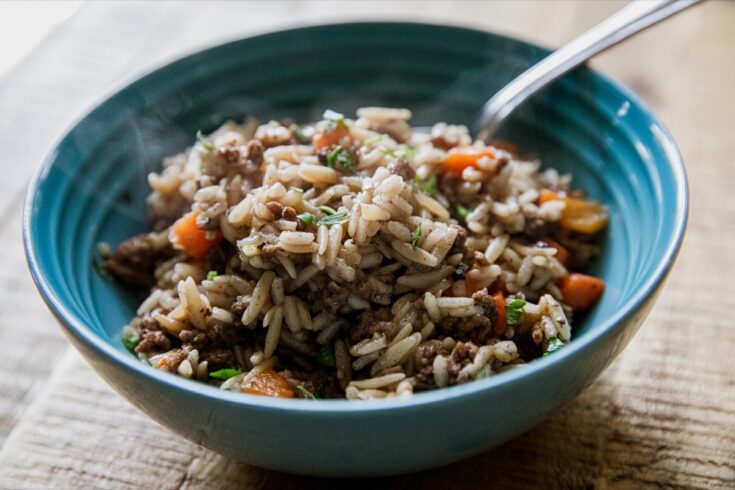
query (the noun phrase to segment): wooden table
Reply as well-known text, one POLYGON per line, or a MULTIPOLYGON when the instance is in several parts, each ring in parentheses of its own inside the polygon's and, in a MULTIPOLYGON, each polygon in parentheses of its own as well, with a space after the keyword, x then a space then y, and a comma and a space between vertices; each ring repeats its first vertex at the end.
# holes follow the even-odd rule
MULTIPOLYGON (((411 19, 466 25, 500 31, 552 46, 558 45, 622 5, 618 2, 290 2, 250 3, 95 3, 86 5, 50 35, 31 55, 0 81, 0 163, 4 175, 0 182, 0 286, 5 293, 0 309, 0 488, 322 488, 347 484, 279 474, 235 463, 182 439, 149 420, 105 385, 68 345, 32 285, 24 263, 20 234, 20 215, 24 189, 41 156, 63 129, 112 83, 179 54, 219 41, 289 25, 361 18, 411 19)), ((691 187, 691 217, 683 251, 656 308, 628 349, 590 389, 544 424, 504 446, 464 462, 433 471, 391 479, 348 483, 393 488, 549 487, 556 488, 735 488, 735 327, 731 310, 735 305, 735 189, 735 2, 713 0, 645 33, 595 60, 593 64, 627 83, 654 107, 676 136, 687 163, 691 187)))

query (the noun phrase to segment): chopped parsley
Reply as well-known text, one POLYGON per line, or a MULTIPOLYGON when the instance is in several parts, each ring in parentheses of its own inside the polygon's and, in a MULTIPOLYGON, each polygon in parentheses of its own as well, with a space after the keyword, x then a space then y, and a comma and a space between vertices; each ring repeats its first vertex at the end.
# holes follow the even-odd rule
POLYGON ((386 148, 381 148, 380 150, 383 154, 392 158, 395 158, 396 155, 394 151, 386 148))
POLYGON ((421 237, 422 232, 421 227, 421 222, 419 222, 416 227, 411 236, 411 242, 410 242, 413 249, 415 250, 421 237))
POLYGON ((320 210, 326 214, 329 215, 333 215, 337 213, 334 209, 328 206, 324 205, 322 206, 320 206, 319 209, 320 210))
POLYGON ((315 394, 310 391, 307 389, 302 385, 297 385, 296 388, 297 389, 302 392, 305 396, 305 397, 313 400, 317 400, 318 399, 315 394))
POLYGON ((564 344, 561 340, 556 337, 551 337, 548 341, 548 345, 546 350, 543 355, 544 357, 549 355, 557 351, 562 348, 564 344))
POLYGON ((328 108, 323 114, 323 118, 327 121, 326 131, 329 132, 335 130, 339 125, 347 128, 347 124, 344 115, 328 108))
POLYGON ((300 188, 294 187, 290 187, 289 190, 300 194, 303 194, 304 190, 300 188))
POLYGON ((506 305, 506 311, 507 321, 509 325, 517 325, 523 313, 523 309, 526 303, 527 302, 521 299, 517 299, 506 305))
POLYGON ((139 344, 140 340, 139 338, 130 336, 128 335, 123 335, 122 340, 122 342, 126 349, 132 353, 136 352, 135 351, 136 346, 139 344))
POLYGON ((314 217, 311 213, 307 212, 305 212, 296 216, 297 218, 303 222, 308 225, 310 225, 314 223, 314 217))
POLYGON ((333 353, 328 346, 322 346, 319 350, 316 355, 316 361, 321 364, 328 367, 332 367, 332 368, 336 366, 336 361, 333 353))
POLYGON ((211 153, 215 151, 215 146, 210 142, 206 140, 203 134, 201 129, 199 129, 196 134, 196 138, 198 142, 202 144, 206 151, 211 153))
POLYGON ((404 158, 411 160, 416 154, 416 149, 412 146, 404 144, 400 144, 402 145, 399 145, 399 151, 404 158))
POLYGON ((322 219, 318 223, 318 225, 328 225, 341 224, 345 223, 349 220, 349 216, 347 211, 342 211, 340 212, 336 212, 322 219))
POLYGON ((417 174, 413 180, 414 184, 422 191, 431 196, 435 194, 437 190, 437 181, 436 176, 432 176, 429 180, 423 181, 417 174))
POLYGON ((368 145, 375 145, 384 141, 386 137, 384 134, 380 134, 366 139, 364 140, 363 144, 368 145))
POLYGON ((457 204, 456 207, 457 212, 459 216, 462 220, 466 220, 471 211, 470 209, 460 204, 457 204))
POLYGON ((206 279, 210 281, 214 280, 218 275, 218 272, 213 270, 212 270, 207 273, 206 279))
POLYGON ((224 380, 226 380, 242 373, 242 371, 238 369, 230 368, 225 368, 209 373, 209 377, 224 380))
POLYGON ((304 134, 303 129, 301 126, 295 124, 291 127, 292 129, 295 137, 298 142, 302 144, 307 144, 311 143, 311 139, 307 136, 304 134))
POLYGON ((327 166, 331 168, 340 168, 346 170, 350 170, 354 165, 354 160, 352 155, 340 145, 333 145, 329 152, 327 154, 327 166))

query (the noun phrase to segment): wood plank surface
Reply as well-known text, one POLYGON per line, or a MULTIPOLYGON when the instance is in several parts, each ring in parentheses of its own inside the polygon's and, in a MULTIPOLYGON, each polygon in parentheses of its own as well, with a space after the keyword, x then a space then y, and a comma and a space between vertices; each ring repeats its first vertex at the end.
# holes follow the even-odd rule
POLYGON ((735 332, 729 312, 735 304, 735 286, 730 276, 735 268, 735 139, 731 134, 735 125, 735 2, 713 0, 643 34, 594 60, 593 64, 627 83, 652 105, 672 131, 685 157, 691 185, 691 212, 688 232, 680 258, 654 311, 627 350, 590 389, 541 426, 499 448, 469 460, 428 472, 383 480, 336 482, 274 473, 236 463, 186 441, 149 420, 110 389, 67 345, 34 289, 24 265, 20 235, 20 215, 24 187, 47 147, 75 117, 111 84, 180 53, 222 40, 285 26, 331 20, 390 18, 453 23, 491 29, 556 46, 623 5, 619 2, 279 2, 89 3, 51 34, 30 56, 0 81, 0 165, 5 177, 0 182, 0 283, 5 292, 0 305, 0 488, 317 488, 378 485, 387 488, 735 488, 735 332))

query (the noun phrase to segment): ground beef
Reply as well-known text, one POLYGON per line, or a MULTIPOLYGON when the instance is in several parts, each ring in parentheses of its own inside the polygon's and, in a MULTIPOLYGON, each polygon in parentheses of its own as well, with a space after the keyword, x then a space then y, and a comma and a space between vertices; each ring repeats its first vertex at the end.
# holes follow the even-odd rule
POLYGON ((360 320, 357 325, 350 329, 349 334, 349 340, 353 345, 366 338, 372 337, 375 332, 383 332, 393 324, 389 321, 393 318, 390 308, 375 308, 377 309, 367 310, 360 314, 360 320))
POLYGON ((460 177, 453 172, 444 172, 439 178, 439 182, 438 186, 441 193, 451 202, 457 202, 457 190, 460 184, 460 177))
POLYGON ((463 227, 459 225, 453 224, 449 226, 457 230, 457 235, 453 244, 448 254, 450 256, 459 253, 466 254, 465 246, 467 238, 467 230, 463 227))
POLYGON ((241 318, 242 317, 250 302, 250 296, 237 296, 236 300, 231 306, 230 310, 233 315, 237 318, 241 318))
POLYGON ((138 287, 151 287, 154 282, 153 272, 158 261, 173 255, 173 249, 167 246, 162 249, 155 249, 150 238, 146 234, 133 237, 120 243, 115 251, 104 257, 103 264, 104 269, 125 284, 138 287))
POLYGON ((525 234, 532 238, 537 239, 541 238, 550 234, 555 227, 554 223, 547 222, 539 217, 531 217, 526 219, 524 230, 524 234, 525 234))
POLYGON ((209 346, 214 348, 219 347, 230 347, 233 345, 245 342, 247 335, 244 327, 232 326, 226 326, 219 324, 214 324, 206 333, 209 346))
POLYGON ((389 164, 388 168, 391 174, 399 175, 404 181, 408 182, 412 181, 415 175, 415 171, 411 165, 406 159, 400 158, 389 164))
POLYGON ((182 330, 179 334, 179 338, 182 343, 191 345, 194 349, 200 349, 205 346, 207 341, 207 337, 205 332, 197 329, 191 330, 182 330))
POLYGON ((171 347, 171 342, 162 331, 148 331, 143 334, 141 340, 135 348, 135 353, 163 352, 168 351, 171 347))
POLYGON ((259 166, 263 161, 263 155, 265 148, 262 142, 257 139, 253 139, 247 143, 246 150, 247 148, 247 160, 251 163, 259 166))
POLYGON ((209 371, 214 371, 234 365, 235 358, 233 353, 230 349, 216 348, 205 351, 201 354, 201 358, 203 361, 207 361, 209 371))
POLYGON ((473 360, 479 349, 478 346, 471 342, 463 342, 459 341, 455 346, 448 359, 448 373, 456 378, 456 382, 459 384, 469 381, 468 377, 461 373, 462 369, 466 366, 472 363, 473 360))
POLYGON ((415 362, 417 386, 421 389, 428 389, 435 386, 433 371, 433 362, 437 354, 447 355, 449 353, 442 350, 442 341, 434 339, 425 342, 419 345, 416 351, 415 358, 415 362))
POLYGON ((346 304, 351 293, 349 289, 330 280, 327 287, 328 290, 327 295, 324 299, 325 308, 331 313, 336 313, 345 304, 346 304))
POLYGON ((495 308, 494 299, 488 293, 486 288, 474 294, 473 297, 483 309, 483 314, 464 318, 457 318, 451 317, 445 318, 439 323, 438 330, 442 333, 460 341, 469 342, 479 345, 487 344, 494 336, 493 326, 497 319, 497 313, 495 308))
POLYGON ((227 145, 222 147, 218 150, 218 154, 220 158, 229 164, 237 163, 240 159, 241 154, 238 147, 227 145))

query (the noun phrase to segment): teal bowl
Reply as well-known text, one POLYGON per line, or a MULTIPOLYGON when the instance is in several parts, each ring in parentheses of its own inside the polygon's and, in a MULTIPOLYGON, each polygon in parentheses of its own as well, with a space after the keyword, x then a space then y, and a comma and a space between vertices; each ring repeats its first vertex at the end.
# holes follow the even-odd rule
POLYGON ((98 241, 114 243, 145 230, 146 175, 163 157, 192 144, 196 129, 211 130, 227 119, 253 115, 262 119, 288 117, 303 121, 316 119, 326 107, 350 114, 361 105, 409 107, 418 126, 441 120, 456 123, 471 122, 487 97, 549 51, 517 40, 465 28, 405 23, 354 23, 300 28, 239 40, 190 55, 156 70, 119 90, 76 123, 47 156, 30 185, 24 213, 24 239, 28 263, 37 287, 71 341, 93 368, 130 402, 172 431, 211 450, 256 466, 293 473, 337 477, 390 475, 437 467, 492 448, 537 425, 587 388, 624 348, 652 308, 682 242, 687 216, 687 184, 682 160, 668 131, 643 103, 627 89, 590 69, 580 68, 532 100, 506 124, 502 137, 519 143, 526 152, 542 155, 544 163, 575 174, 575 183, 609 206, 611 219, 603 253, 592 271, 607 282, 606 294, 594 311, 575 325, 573 342, 557 353, 519 369, 460 386, 418 394, 407 400, 378 400, 365 402, 285 400, 227 392, 149 368, 127 353, 120 340, 120 329, 131 317, 140 298, 95 273, 92 260, 98 241))

